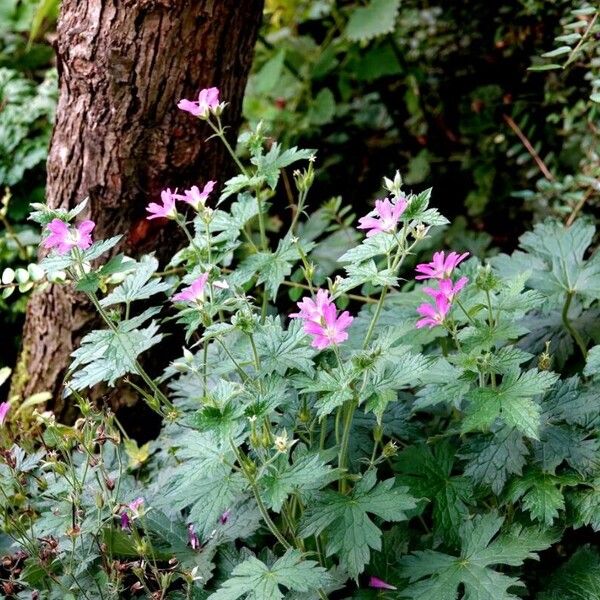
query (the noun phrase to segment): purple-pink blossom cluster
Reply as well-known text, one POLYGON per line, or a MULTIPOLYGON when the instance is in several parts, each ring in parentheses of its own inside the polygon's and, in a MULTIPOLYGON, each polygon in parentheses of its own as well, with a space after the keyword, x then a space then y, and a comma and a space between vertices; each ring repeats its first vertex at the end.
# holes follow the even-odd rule
POLYGON ((139 497, 134 500, 126 505, 123 509, 120 516, 120 522, 122 530, 127 531, 131 530, 131 522, 139 517, 141 509, 144 503, 144 498, 139 497))
POLYGON ((451 276, 455 268, 468 257, 469 253, 459 254, 455 252, 451 252, 446 256, 444 251, 434 253, 432 262, 417 265, 416 270, 418 274, 416 280, 430 280, 437 281, 437 287, 424 286, 423 291, 433 299, 433 304, 423 303, 416 310, 422 318, 417 322, 416 327, 420 328, 428 326, 430 328, 443 324, 451 308, 453 300, 468 282, 468 277, 461 277, 456 282, 452 281, 451 276))
POLYGON ((347 330, 354 319, 347 310, 338 315, 336 306, 328 291, 319 289, 315 300, 308 297, 303 298, 297 305, 300 310, 289 317, 302 319, 304 332, 312 337, 312 347, 321 350, 331 346, 340 344, 348 338, 347 330))
POLYGON ((198 100, 192 101, 185 99, 181 100, 177 105, 179 109, 188 112, 194 116, 206 119, 211 112, 216 110, 219 106, 219 89, 215 87, 200 90, 198 100))
POLYGON ((3 426, 10 408, 10 406, 9 402, 3 402, 1 403, 0 404, 0 426, 3 426))
POLYGON ((215 181, 208 181, 201 192, 198 186, 193 186, 182 195, 168 188, 161 192, 161 198, 162 204, 151 202, 146 209, 149 214, 146 219, 151 220, 157 218, 164 218, 173 220, 177 218, 177 212, 176 201, 179 200, 185 202, 191 206, 197 211, 200 211, 204 206, 216 183, 215 181))
POLYGON ((406 209, 408 203, 405 198, 396 198, 392 201, 386 198, 376 200, 375 205, 375 209, 359 220, 358 229, 367 230, 366 236, 369 237, 382 233, 390 233, 395 231, 399 220, 406 209))
POLYGON ((91 231, 95 228, 95 223, 90 220, 82 221, 78 226, 72 226, 58 218, 54 218, 47 226, 47 230, 49 234, 43 241, 43 246, 47 249, 56 249, 57 253, 62 255, 67 254, 75 247, 84 250, 90 247, 92 243, 91 231))

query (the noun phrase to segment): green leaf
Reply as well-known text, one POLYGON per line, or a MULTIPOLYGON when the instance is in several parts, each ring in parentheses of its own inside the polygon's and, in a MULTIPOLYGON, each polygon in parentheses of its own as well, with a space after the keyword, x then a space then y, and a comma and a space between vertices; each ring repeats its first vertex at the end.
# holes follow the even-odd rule
POLYGON ((255 88, 257 94, 263 95, 271 91, 280 80, 284 68, 285 56, 285 49, 281 49, 264 64, 261 68, 254 76, 253 81, 255 88))
POLYGON ((395 22, 400 6, 400 0, 371 0, 367 6, 356 8, 352 13, 346 27, 345 36, 352 41, 367 41, 373 38, 390 33, 394 30, 395 22))
POLYGON ((574 527, 590 526, 595 532, 600 531, 600 476, 590 481, 585 483, 583 488, 575 491, 568 495, 569 503, 573 515, 574 527))
POLYGON ((373 514, 387 521, 400 521, 406 519, 406 511, 414 509, 417 505, 405 487, 395 487, 393 478, 377 483, 376 471, 372 469, 367 471, 349 496, 330 491, 323 492, 316 504, 307 508, 301 524, 300 535, 304 538, 327 531, 326 556, 337 554, 341 565, 347 570, 351 577, 356 578, 362 572, 370 557, 370 549, 381 550, 381 532, 368 515, 373 514))
POLYGON ((464 587, 464 598, 471 600, 518 600, 518 596, 510 592, 511 588, 524 586, 521 581, 491 568, 495 565, 519 566, 527 559, 537 558, 536 552, 548 547, 555 541, 552 532, 530 529, 515 528, 509 532, 498 535, 504 519, 494 512, 477 516, 461 525, 459 536, 462 542, 460 556, 454 556, 429 550, 416 552, 402 561, 402 574, 409 578, 410 583, 406 589, 400 592, 399 597, 417 600, 457 600, 459 587, 464 587))
POLYGON ((104 298, 99 303, 104 307, 112 306, 116 304, 123 303, 129 304, 134 301, 148 299, 153 295, 170 289, 170 284, 161 281, 161 279, 153 277, 159 266, 158 260, 152 256, 147 255, 142 257, 140 261, 135 264, 132 273, 128 274, 123 282, 104 298))
POLYGON ((328 465, 318 454, 308 453, 295 457, 290 465, 287 456, 281 456, 277 462, 269 467, 268 471, 259 481, 264 494, 264 500, 271 509, 278 513, 280 512, 283 504, 289 495, 295 493, 305 501, 324 486, 338 478, 338 472, 328 465))
POLYGON ((510 474, 520 475, 526 463, 526 457, 529 452, 522 435, 518 430, 506 426, 493 434, 485 436, 480 436, 472 440, 466 447, 463 457, 467 459, 464 474, 472 478, 475 483, 489 486, 496 495, 500 494, 510 474))
POLYGON ((574 555, 550 577, 542 592, 536 596, 536 600, 600 600, 600 555, 597 550, 587 547, 582 547, 577 550, 574 555))
POLYGON ((519 477, 514 479, 508 487, 507 492, 508 499, 513 503, 522 500, 524 509, 530 513, 532 519, 550 526, 565 507, 565 502, 561 487, 563 482, 562 478, 535 470, 531 469, 519 477))
POLYGON ((300 149, 293 147, 282 152, 280 144, 275 142, 267 153, 263 155, 252 157, 251 162, 257 167, 257 171, 256 175, 264 180, 271 189, 275 189, 280 175, 280 170, 300 160, 307 160, 314 156, 315 151, 307 149, 300 149))
POLYGON ((268 375, 275 372, 282 376, 291 368, 309 374, 313 372, 313 358, 315 351, 308 345, 306 335, 303 331, 302 324, 299 320, 291 320, 287 330, 283 330, 280 318, 269 317, 260 327, 254 335, 255 342, 260 360, 261 372, 268 375))
POLYGON ((586 364, 584 368, 583 374, 587 376, 597 376, 600 372, 600 345, 596 345, 589 350, 587 355, 586 364))
POLYGON ((230 578, 223 583, 219 590, 209 596, 209 600, 235 600, 243 596, 251 600, 281 600, 284 596, 281 587, 298 592, 307 592, 314 591, 328 584, 330 579, 325 568, 318 566, 318 562, 311 560, 304 560, 299 550, 291 549, 270 566, 254 557, 250 557, 235 567, 232 572, 230 578))
POLYGON ((468 516, 468 504, 472 495, 472 486, 466 477, 452 475, 454 460, 454 452, 449 443, 442 443, 432 449, 425 445, 411 446, 398 455, 397 464, 399 471, 403 474, 402 481, 408 483, 412 495, 417 498, 427 498, 433 505, 434 534, 451 546, 457 546, 459 542, 458 532, 460 526, 468 516))
MULTIPOLYGON (((283 281, 291 274, 293 265, 301 258, 298 249, 289 236, 279 241, 276 252, 259 252, 251 255, 241 263, 231 277, 231 281, 235 285, 243 286, 257 275, 257 284, 265 284, 265 289, 274 301, 279 288, 283 281)), ((314 244, 303 244, 303 249, 305 253, 310 251, 314 244)))
POLYGON ((463 433, 480 429, 489 429, 498 418, 509 426, 517 429, 527 436, 538 440, 541 410, 538 403, 534 402, 532 398, 547 391, 559 377, 553 373, 533 369, 525 372, 515 372, 506 375, 500 385, 496 388, 477 388, 470 392, 469 397, 470 402, 462 427, 463 433))
POLYGON ((317 406, 317 416, 321 417, 330 414, 336 408, 342 405, 354 395, 350 385, 351 381, 341 369, 337 368, 329 372, 322 370, 318 370, 314 380, 305 376, 295 377, 294 382, 300 394, 318 393, 317 406))
POLYGON ((189 510, 188 520, 196 525, 200 536, 207 536, 214 530, 220 516, 227 510, 248 499, 246 479, 240 474, 232 471, 230 466, 235 460, 228 440, 224 441, 213 433, 188 432, 177 439, 176 456, 178 461, 164 469, 158 481, 161 493, 155 497, 155 505, 169 514, 174 511, 189 510))
POLYGON ((128 321, 123 321, 115 325, 115 330, 110 329, 93 331, 84 336, 79 347, 72 353, 73 361, 70 367, 72 375, 68 385, 78 391, 104 381, 112 387, 119 378, 129 373, 137 374, 136 360, 139 355, 162 340, 162 334, 158 333, 158 325, 153 321, 145 328, 138 328, 142 323, 153 316, 160 309, 148 309, 143 314, 128 321))

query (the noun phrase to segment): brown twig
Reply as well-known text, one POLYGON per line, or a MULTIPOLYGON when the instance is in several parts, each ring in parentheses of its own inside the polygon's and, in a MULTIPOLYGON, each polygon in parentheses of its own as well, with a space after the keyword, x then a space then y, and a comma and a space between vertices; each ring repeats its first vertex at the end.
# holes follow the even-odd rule
POLYGON ((528 139, 512 118, 504 113, 503 118, 504 120, 517 136, 534 160, 542 173, 548 181, 553 181, 554 177, 545 164, 528 139))

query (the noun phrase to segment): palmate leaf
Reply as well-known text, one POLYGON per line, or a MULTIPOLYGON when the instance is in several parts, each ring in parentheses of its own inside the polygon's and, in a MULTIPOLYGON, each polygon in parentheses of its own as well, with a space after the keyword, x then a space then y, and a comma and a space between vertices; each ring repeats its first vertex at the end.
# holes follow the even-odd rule
MULTIPOLYGON (((279 288, 283 281, 291 274, 293 265, 301 258, 298 249, 289 236, 280 241, 275 252, 262 251, 251 255, 243 261, 230 278, 230 282, 237 286, 242 286, 251 281, 253 277, 257 277, 256 283, 259 285, 265 283, 265 289, 274 301, 279 288)), ((314 242, 303 244, 303 252, 307 253, 313 248, 314 242)))
POLYGON ((549 372, 532 369, 525 372, 515 372, 506 375, 500 385, 495 388, 477 388, 471 391, 468 397, 470 401, 462 427, 463 433, 480 429, 489 429, 498 418, 507 425, 517 429, 530 438, 538 439, 541 410, 539 404, 534 401, 534 397, 547 391, 557 380, 558 375, 549 372))
POLYGON ((297 388, 300 394, 304 394, 317 393, 317 398, 316 406, 317 408, 317 415, 320 417, 331 414, 334 409, 353 397, 353 392, 350 386, 351 380, 344 371, 338 367, 329 372, 322 370, 318 370, 315 379, 311 379, 306 376, 300 376, 294 377, 294 384, 297 388))
POLYGON ((401 521, 406 519, 406 511, 414 509, 416 505, 415 501, 407 492, 407 487, 396 487, 392 478, 378 483, 376 472, 373 468, 365 473, 350 495, 345 495, 331 491, 324 492, 319 496, 319 500, 305 512, 301 525, 300 535, 304 538, 327 531, 328 536, 326 548, 327 557, 337 554, 341 566, 346 569, 351 577, 357 578, 369 561, 370 549, 381 550, 381 530, 372 522, 369 513, 388 521, 401 521))
POLYGON ((454 451, 448 443, 443 443, 432 449, 424 445, 409 447, 398 456, 397 466, 402 475, 402 481, 408 483, 412 495, 416 498, 425 498, 433 504, 433 511, 434 533, 452 547, 458 545, 459 541, 458 532, 460 525, 468 516, 468 510, 467 505, 472 494, 472 486, 467 477, 452 475, 454 460, 454 451))
POLYGON ((234 568, 229 579, 225 581, 219 590, 209 596, 209 600, 235 600, 241 597, 251 600, 281 600, 284 596, 281 587, 292 591, 303 592, 315 591, 320 588, 329 584, 330 578, 326 569, 318 565, 316 561, 304 559, 298 550, 290 549, 284 555, 269 566, 255 557, 248 558, 234 568))
POLYGON ((600 411, 600 394, 593 385, 586 389, 580 385, 577 376, 558 382, 550 392, 545 395, 541 402, 541 425, 539 441, 534 444, 535 455, 546 472, 553 473, 564 461, 583 475, 595 472, 600 465, 600 460, 598 456, 599 443, 593 423, 600 411))
POLYGON ((538 558, 535 553, 550 546, 554 540, 552 532, 535 529, 523 529, 516 527, 510 532, 498 535, 504 519, 494 512, 477 516, 472 521, 466 521, 460 529, 461 552, 458 557, 429 550, 416 552, 402 561, 402 574, 409 578, 410 583, 407 588, 399 593, 399 597, 415 600, 457 600, 459 586, 464 586, 463 600, 518 600, 518 596, 510 592, 511 588, 524 586, 520 580, 506 575, 491 568, 495 565, 520 566, 527 559, 538 558))
POLYGON ((132 319, 118 323, 115 332, 111 329, 92 331, 83 337, 80 347, 72 353, 73 361, 71 365, 72 376, 68 385, 77 391, 92 386, 104 381, 112 387, 119 378, 129 373, 137 373, 136 360, 141 353, 160 342, 163 334, 158 333, 158 326, 154 321, 144 328, 138 328, 141 324, 157 313, 159 309, 148 309, 141 315, 132 319))
POLYGON ((200 535, 208 535, 214 528, 223 512, 244 501, 249 497, 247 490, 247 481, 238 473, 234 472, 230 466, 235 460, 230 445, 211 433, 189 432, 177 439, 178 448, 176 452, 177 462, 167 466, 160 472, 156 487, 155 505, 167 513, 187 509, 189 513, 189 520, 195 524, 200 535))
POLYGON ((584 254, 591 243, 595 232, 594 226, 579 220, 569 227, 553 221, 537 224, 532 231, 525 233, 520 239, 520 246, 525 252, 516 252, 510 259, 504 256, 492 261, 504 275, 511 271, 529 271, 530 275, 528 282, 529 287, 551 294, 577 293, 592 299, 600 298, 600 257, 597 253, 588 260, 584 260, 584 254))
POLYGON ((171 287, 168 283, 162 282, 160 278, 153 277, 159 266, 158 260, 154 256, 147 255, 142 257, 140 261, 136 263, 133 272, 126 276, 125 280, 110 293, 99 302, 104 307, 106 307, 121 303, 130 303, 134 301, 146 299, 157 293, 166 291, 171 287))
POLYGON ((574 555, 551 576, 544 590, 536 596, 536 600, 600 600, 600 556, 596 550, 588 547, 584 547, 577 550, 574 555))
POLYGON ((570 509, 571 509, 575 528, 576 527, 590 526, 594 531, 600 531, 600 476, 590 481, 585 483, 583 487, 574 491, 567 496, 570 509))
POLYGON ((551 475, 535 469, 530 469, 520 477, 513 479, 507 489, 507 497, 512 503, 522 500, 523 508, 528 512, 533 520, 550 526, 565 507, 565 501, 561 486, 567 484, 573 485, 578 481, 572 477, 551 475))
POLYGON ((277 462, 270 466, 265 475, 259 480, 266 504, 276 512, 280 512, 284 502, 290 494, 296 493, 305 501, 323 487, 338 478, 339 473, 325 462, 318 454, 312 453, 299 454, 295 453, 292 463, 288 462, 287 455, 282 455, 277 462))
POLYGON ((300 160, 308 160, 315 154, 314 150, 304 149, 300 149, 293 147, 282 152, 280 144, 274 142, 266 154, 262 154, 251 159, 251 162, 257 166, 257 175, 263 178, 271 189, 275 189, 280 175, 280 170, 300 160))
POLYGON ((260 358, 261 370, 263 374, 269 375, 274 372, 284 376, 289 369, 294 369, 309 374, 313 373, 313 357, 316 351, 309 346, 306 335, 302 329, 302 323, 298 320, 291 320, 286 331, 283 327, 279 318, 268 317, 254 335, 257 350, 260 358))
POLYGON ((505 426, 500 428, 492 434, 478 436, 470 441, 463 453, 463 458, 467 458, 464 473, 477 484, 489 486, 496 495, 500 494, 505 485, 509 475, 520 475, 526 463, 526 458, 529 452, 522 435, 518 430, 505 426))

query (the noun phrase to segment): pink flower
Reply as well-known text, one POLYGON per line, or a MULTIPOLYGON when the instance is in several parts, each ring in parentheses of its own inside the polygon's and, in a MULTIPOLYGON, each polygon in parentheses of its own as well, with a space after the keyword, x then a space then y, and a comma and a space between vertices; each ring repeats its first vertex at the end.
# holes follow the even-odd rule
POLYGON ((423 318, 416 323, 416 328, 422 328, 426 326, 430 328, 434 327, 443 323, 451 307, 449 299, 443 294, 440 293, 435 296, 435 306, 425 303, 421 304, 417 309, 417 311, 423 318))
POLYGON ((135 519, 139 516, 139 511, 144 503, 144 498, 139 497, 126 505, 123 509, 120 516, 120 522, 122 530, 130 531, 131 526, 131 521, 135 519))
POLYGON ((353 320, 348 311, 343 312, 338 318, 336 307, 327 290, 318 290, 316 300, 305 298, 296 304, 301 311, 290 315, 291 318, 301 318, 304 322, 303 331, 312 337, 312 346, 318 349, 323 349, 332 345, 336 345, 348 339, 347 329, 353 320))
POLYGON ((176 201, 177 197, 175 192, 172 192, 169 188, 161 192, 162 205, 153 202, 147 205, 146 209, 151 215, 146 217, 149 220, 159 218, 175 219, 177 216, 176 201))
POLYGON ((198 186, 192 186, 192 188, 185 191, 184 195, 177 195, 176 198, 189 204, 197 211, 204 205, 209 195, 213 190, 216 183, 215 181, 208 181, 201 192, 198 186))
POLYGON ((173 296, 172 299, 173 302, 179 302, 202 303, 204 299, 204 289, 209 276, 208 273, 204 273, 197 278, 192 284, 173 296))
POLYGON ((206 119, 211 111, 218 107, 219 103, 219 89, 215 87, 201 90, 197 101, 192 101, 184 99, 179 102, 177 106, 182 110, 190 113, 194 116, 206 119))
POLYGON ((316 301, 309 297, 304 298, 296 304, 300 310, 299 312, 290 314, 290 318, 299 318, 304 320, 320 322, 323 314, 324 307, 331 305, 333 301, 328 291, 320 288, 317 292, 316 301))
POLYGON ((369 580, 369 587, 377 589, 396 590, 396 587, 376 577, 372 576, 369 580))
POLYGON ((85 220, 75 227, 71 227, 62 220, 55 218, 46 226, 50 234, 43 240, 43 246, 48 249, 55 248, 59 254, 68 254, 74 247, 84 250, 90 247, 92 243, 91 233, 95 226, 94 222, 90 220, 85 220))
POLYGON ((9 403, 7 402, 2 402, 0 405, 0 426, 4 425, 5 420, 8 413, 10 409, 11 408, 9 403))
POLYGON ((393 203, 387 198, 383 200, 376 200, 375 205, 375 209, 359 220, 358 229, 363 229, 368 230, 366 236, 370 237, 383 232, 390 232, 394 231, 400 218, 407 206, 407 201, 401 197, 393 203))
POLYGON ((120 517, 120 521, 121 529, 125 531, 129 531, 131 527, 131 521, 128 514, 125 511, 121 513, 120 517))
POLYGON ((140 508, 144 503, 144 499, 140 497, 138 497, 138 498, 131 502, 127 505, 128 509, 134 513, 138 513, 140 508))
POLYGON ((419 273, 416 277, 417 280, 432 279, 446 279, 450 277, 453 271, 457 266, 461 262, 469 256, 468 251, 460 255, 455 252, 450 252, 446 258, 445 251, 434 253, 432 262, 428 263, 424 263, 417 265, 416 270, 419 273))
POLYGON ((188 542, 193 550, 198 550, 202 547, 198 536, 196 532, 193 524, 189 524, 187 529, 188 533, 188 542))
POLYGON ((228 521, 231 515, 231 511, 228 509, 223 512, 219 519, 219 523, 224 526, 228 521))
POLYGON ((320 322, 309 320, 305 321, 304 326, 304 332, 312 337, 312 346, 320 350, 331 346, 340 344, 348 338, 348 334, 345 330, 349 327, 353 320, 348 311, 344 311, 338 318, 337 314, 337 310, 334 304, 329 304, 323 308, 322 318, 320 322))
POLYGON ((438 288, 424 287, 422 291, 435 299, 440 293, 444 296, 451 302, 455 297, 464 287, 469 281, 467 277, 462 277, 454 284, 451 279, 445 279, 439 280, 438 288))

